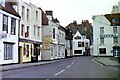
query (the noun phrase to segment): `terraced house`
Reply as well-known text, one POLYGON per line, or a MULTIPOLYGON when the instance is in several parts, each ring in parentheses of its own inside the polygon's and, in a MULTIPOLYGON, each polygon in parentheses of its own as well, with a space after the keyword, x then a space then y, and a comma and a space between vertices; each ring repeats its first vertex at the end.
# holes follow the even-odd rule
POLYGON ((9 64, 18 63, 18 40, 19 42, 18 37, 18 31, 20 19, 19 13, 18 15, 16 8, 18 6, 16 6, 17 4, 13 2, 5 2, 5 0, 0 0, 0 65, 3 64, 9 64))
POLYGON ((40 9, 31 3, 27 3, 22 1, 23 0, 19 0, 17 3, 19 4, 17 4, 18 8, 18 13, 20 14, 21 18, 20 26, 19 30, 20 28, 19 37, 19 63, 30 62, 36 62, 41 60, 41 51, 42 39, 41 34, 42 34, 41 30, 42 32, 41 27, 41 9, 40 9))
POLYGON ((50 60, 62 58, 65 58, 65 32, 63 27, 59 25, 61 24, 59 22, 56 17, 56 19, 53 18, 53 11, 46 11, 46 15, 43 11, 43 16, 42 21, 43 19, 42 23, 43 27, 43 47, 42 60, 50 60))

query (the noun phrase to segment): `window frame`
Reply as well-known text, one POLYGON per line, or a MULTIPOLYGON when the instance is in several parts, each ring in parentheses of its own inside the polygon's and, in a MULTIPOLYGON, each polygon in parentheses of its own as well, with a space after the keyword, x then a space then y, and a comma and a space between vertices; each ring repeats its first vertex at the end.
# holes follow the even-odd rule
POLYGON ((1 30, 6 31, 8 33, 8 16, 7 15, 3 15, 3 29, 1 30), (4 17, 6 17, 6 19, 7 19, 6 22, 4 20, 5 20, 5 18, 4 17), (6 23, 7 23, 7 24, 6 23))
POLYGON ((82 42, 78 42, 78 47, 82 47, 82 42))
POLYGON ((56 32, 54 27, 53 30, 53 39, 55 39, 55 32, 56 32))
POLYGON ((22 24, 21 27, 21 36, 24 36, 24 24, 22 24))
POLYGON ((27 21, 29 21, 30 10, 27 8, 27 21))
POLYGON ((16 20, 15 18, 11 18, 11 34, 14 35, 16 34, 16 20), (12 25, 12 20, 14 20, 15 22, 15 24, 12 25), (12 32, 12 30, 13 30, 13 31, 12 32))
POLYGON ((100 40, 100 44, 103 45, 104 45, 104 38, 101 37, 100 40))
POLYGON ((117 34, 118 30, 118 28, 117 27, 113 27, 113 34, 117 34))
POLYGON ((4 46, 4 60, 12 60, 13 58, 13 45, 15 44, 11 43, 6 43, 5 41, 4 46))
POLYGON ((22 19, 25 19, 25 8, 22 4, 22 12, 21 13, 22 19))
POLYGON ((100 27, 100 34, 104 34, 104 27, 100 27))

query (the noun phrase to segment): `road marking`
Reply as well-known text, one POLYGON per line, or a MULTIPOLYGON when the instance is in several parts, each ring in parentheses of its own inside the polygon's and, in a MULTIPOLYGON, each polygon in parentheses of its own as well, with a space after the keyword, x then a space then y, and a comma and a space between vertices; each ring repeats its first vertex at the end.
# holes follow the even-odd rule
POLYGON ((59 72, 54 75, 56 76, 60 74, 65 71, 65 70, 66 69, 62 70, 59 72))
POLYGON ((75 60, 74 61, 70 64, 74 64, 75 60))
POLYGON ((103 66, 103 65, 93 59, 91 60, 98 64, 102 66, 103 66))
POLYGON ((68 66, 66 67, 69 68, 72 66, 70 65, 68 66))

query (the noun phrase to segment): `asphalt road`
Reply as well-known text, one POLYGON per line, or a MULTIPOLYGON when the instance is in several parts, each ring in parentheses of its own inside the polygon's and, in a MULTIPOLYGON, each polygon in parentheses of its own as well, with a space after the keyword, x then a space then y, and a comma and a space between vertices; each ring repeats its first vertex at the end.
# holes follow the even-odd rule
POLYGON ((92 60, 92 57, 88 57, 80 56, 82 57, 77 57, 65 59, 63 59, 54 63, 45 65, 31 67, 20 69, 6 71, 2 72, 2 77, 5 78, 116 78, 120 77, 119 73, 118 71, 107 66, 104 66, 99 64, 92 60))

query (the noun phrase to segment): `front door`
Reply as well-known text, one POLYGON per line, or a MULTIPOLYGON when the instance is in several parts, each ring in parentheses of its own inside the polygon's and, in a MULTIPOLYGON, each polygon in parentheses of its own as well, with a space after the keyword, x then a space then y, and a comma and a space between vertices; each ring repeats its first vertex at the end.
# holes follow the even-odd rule
POLYGON ((22 61, 23 57, 22 59, 23 56, 22 55, 22 46, 19 46, 19 63, 22 63, 23 59, 22 61))
POLYGON ((34 44, 34 51, 31 57, 31 61, 34 62, 38 62, 38 53, 39 55, 38 50, 38 45, 36 44, 34 44))

